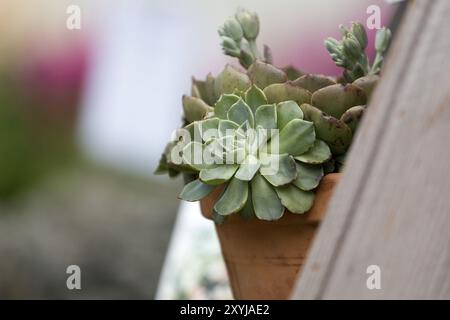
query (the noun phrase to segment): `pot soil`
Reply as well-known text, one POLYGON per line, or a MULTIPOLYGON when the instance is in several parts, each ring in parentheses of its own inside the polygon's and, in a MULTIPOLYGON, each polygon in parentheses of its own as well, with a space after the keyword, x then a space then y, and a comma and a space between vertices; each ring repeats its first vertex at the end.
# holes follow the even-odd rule
MULTIPOLYGON (((316 191, 316 196, 313 207, 306 214, 294 214, 287 211, 280 220, 270 222, 256 219, 246 220, 237 215, 232 215, 228 217, 224 224, 215 226, 220 241, 222 253, 225 261, 233 294, 236 299, 288 299, 306 258, 307 254, 317 230, 319 223, 326 211, 330 199, 341 174, 335 173, 326 175, 322 180, 316 191)), ((222 189, 218 188, 200 202, 202 213, 208 219, 212 219, 212 208, 222 189)))

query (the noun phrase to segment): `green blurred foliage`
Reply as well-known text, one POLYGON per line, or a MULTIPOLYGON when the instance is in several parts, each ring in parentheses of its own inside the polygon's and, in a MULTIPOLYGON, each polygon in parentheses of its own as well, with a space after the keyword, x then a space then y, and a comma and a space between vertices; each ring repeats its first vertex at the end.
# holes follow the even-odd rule
POLYGON ((49 173, 70 163, 76 156, 73 138, 73 128, 64 121, 60 121, 46 114, 40 106, 33 101, 32 97, 27 96, 21 87, 10 81, 2 81, 0 83, 0 201, 11 200, 33 186, 42 178, 49 173))

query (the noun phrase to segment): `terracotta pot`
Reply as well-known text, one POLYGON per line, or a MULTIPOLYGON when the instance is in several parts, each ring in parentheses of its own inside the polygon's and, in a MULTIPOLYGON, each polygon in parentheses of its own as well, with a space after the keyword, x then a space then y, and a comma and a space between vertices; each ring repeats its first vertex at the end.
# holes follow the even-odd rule
MULTIPOLYGON (((286 212, 280 220, 274 222, 262 221, 257 219, 245 220, 238 215, 230 215, 224 224, 215 226, 219 238, 231 285, 233 294, 236 299, 288 299, 305 259, 319 224, 327 208, 330 198, 341 174, 328 174, 323 178, 316 192, 316 198, 312 209, 307 213, 302 215, 286 212)), ((221 190, 219 188, 201 201, 202 215, 211 220, 212 209, 216 199, 220 194, 221 190)))

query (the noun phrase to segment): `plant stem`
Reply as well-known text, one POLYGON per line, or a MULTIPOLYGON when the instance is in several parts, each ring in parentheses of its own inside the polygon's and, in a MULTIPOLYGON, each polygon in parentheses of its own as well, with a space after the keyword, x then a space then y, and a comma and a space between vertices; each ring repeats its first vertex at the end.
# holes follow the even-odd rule
POLYGON ((255 40, 249 40, 248 43, 249 43, 249 47, 251 51, 252 55, 253 55, 255 60, 257 59, 261 59, 261 55, 258 50, 255 40))
POLYGON ((370 74, 375 74, 380 67, 381 67, 380 65, 383 59, 382 54, 379 52, 377 52, 371 69, 370 72, 370 74))

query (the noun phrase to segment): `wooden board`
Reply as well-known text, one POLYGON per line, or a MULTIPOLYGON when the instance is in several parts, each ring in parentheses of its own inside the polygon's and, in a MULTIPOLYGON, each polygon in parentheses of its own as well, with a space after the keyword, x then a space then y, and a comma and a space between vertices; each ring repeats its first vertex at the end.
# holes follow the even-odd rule
POLYGON ((411 1, 406 15, 391 49, 383 80, 378 87, 352 148, 342 180, 337 189, 294 293, 293 299, 408 299, 412 298, 435 299, 450 299, 450 0, 411 1), (381 270, 381 290, 369 290, 365 283, 370 275, 365 272, 369 265, 378 265, 381 270))

